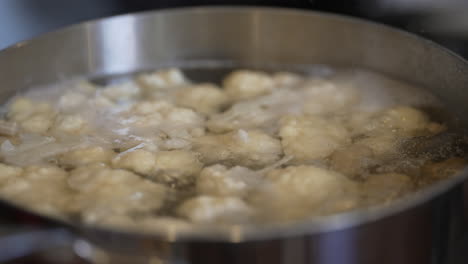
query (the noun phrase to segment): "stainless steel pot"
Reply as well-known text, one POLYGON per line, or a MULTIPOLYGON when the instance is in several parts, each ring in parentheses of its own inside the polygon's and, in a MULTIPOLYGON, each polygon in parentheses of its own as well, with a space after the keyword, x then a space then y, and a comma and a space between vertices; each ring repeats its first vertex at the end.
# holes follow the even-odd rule
MULTIPOLYGON (((214 67, 225 65, 259 68, 279 67, 302 68, 312 64, 326 64, 340 66, 366 68, 423 86, 441 99, 460 124, 468 124, 468 93, 465 88, 468 83, 468 64, 462 59, 429 41, 388 27, 342 16, 294 10, 267 8, 190 8, 128 15, 94 21, 77 25, 28 41, 22 42, 0 52, 0 98, 4 100, 15 93, 31 86, 49 83, 78 76, 103 77, 169 66, 192 67, 214 67)), ((184 235, 168 231, 160 234, 129 233, 102 229, 50 219, 56 225, 64 227, 82 240, 76 243, 77 251, 85 255, 92 251, 89 245, 107 252, 104 259, 118 255, 118 261, 150 263, 161 260, 173 263, 254 263, 375 264, 407 264, 448 263, 464 226, 462 184, 468 174, 462 173, 456 177, 386 208, 358 211, 306 222, 290 227, 276 229, 260 228, 248 232, 239 226, 226 231, 202 232, 184 235)), ((24 210, 3 202, 15 210, 24 210)))

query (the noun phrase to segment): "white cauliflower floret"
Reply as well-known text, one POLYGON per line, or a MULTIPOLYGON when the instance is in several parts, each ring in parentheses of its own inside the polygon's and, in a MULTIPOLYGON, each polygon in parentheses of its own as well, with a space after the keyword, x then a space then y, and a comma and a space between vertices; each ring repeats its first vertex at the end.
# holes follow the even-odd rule
POLYGON ((235 196, 244 197, 260 182, 260 175, 256 172, 244 167, 236 166, 229 169, 222 165, 217 164, 203 169, 198 177, 196 186, 198 193, 217 196, 235 196))
POLYGON ((89 104, 98 109, 100 108, 103 109, 110 109, 117 106, 117 104, 108 98, 103 96, 99 94, 96 95, 96 96, 88 100, 89 104))
POLYGON ((132 116, 126 120, 128 120, 129 121, 125 121, 125 125, 131 125, 136 127, 140 127, 144 128, 149 127, 154 127, 158 126, 162 124, 164 119, 160 113, 156 112, 151 114, 143 115, 132 116))
POLYGON ((303 78, 299 75, 294 73, 288 72, 277 72, 272 76, 273 80, 273 81, 277 87, 292 86, 296 85, 302 82, 303 78))
POLYGON ((21 128, 27 132, 34 133, 44 133, 52 126, 55 113, 50 105, 46 103, 40 103, 34 102, 26 98, 17 98, 10 106, 7 115, 9 119, 19 122, 21 128))
POLYGON ((39 180, 43 179, 46 180, 57 181, 55 180, 61 181, 65 179, 67 175, 66 171, 54 166, 30 166, 25 169, 24 173, 24 177, 29 179, 32 180, 39 180))
POLYGON ((81 107, 86 103, 87 98, 84 94, 72 91, 69 91, 62 95, 59 99, 58 104, 58 108, 62 111, 69 112, 67 111, 72 111, 76 110, 81 107))
POLYGON ((196 223, 240 223, 245 222, 253 215, 253 209, 248 206, 244 201, 236 197, 218 197, 202 195, 185 201, 177 210, 178 214, 196 223))
POLYGON ((371 119, 375 113, 374 112, 362 111, 351 111, 349 114, 344 116, 344 118, 343 122, 353 136, 359 136, 363 134, 364 128, 367 124, 371 122, 371 119))
POLYGON ((161 181, 169 183, 176 182, 179 184, 184 184, 192 181, 191 177, 199 173, 202 168, 202 163, 198 159, 197 154, 193 152, 184 150, 173 150, 171 151, 160 151, 155 154, 156 166, 155 164, 156 173, 155 178, 161 181))
POLYGON ((253 168, 261 168, 274 162, 280 159, 282 152, 280 141, 259 130, 244 130, 240 130, 218 135, 207 135, 197 138, 193 145, 193 149, 202 155, 202 161, 207 164, 221 163, 230 166, 238 165, 253 168))
POLYGON ((300 116, 289 116, 284 118, 280 121, 281 125, 279 134, 281 138, 281 143, 286 154, 294 157, 294 161, 299 162, 304 162, 327 157, 339 147, 350 142, 350 137, 348 132, 343 125, 335 121, 322 118, 317 116, 307 115, 302 115, 300 116))
POLYGON ((188 108, 176 107, 171 103, 164 101, 146 101, 136 104, 128 111, 123 113, 123 119, 121 123, 127 126, 131 125, 139 128, 154 127, 162 131, 170 137, 175 137, 179 134, 186 132, 193 135, 203 134, 204 132, 203 126, 204 122, 203 116, 188 108))
POLYGON ((387 203, 399 198, 408 193, 412 190, 413 184, 411 180, 407 175, 396 173, 387 173, 381 174, 370 175, 367 180, 363 183, 361 187, 361 191, 364 196, 364 202, 369 205, 387 203))
POLYGON ((81 148, 74 150, 70 151, 59 156, 59 163, 67 166, 76 167, 82 166, 94 163, 110 163, 115 154, 112 150, 108 149, 98 146, 92 146, 90 147, 81 148))
POLYGON ((225 132, 237 129, 264 129, 270 132, 276 132, 277 126, 276 122, 278 118, 286 114, 295 114, 302 113, 302 94, 292 89, 276 89, 270 94, 258 97, 258 98, 237 102, 226 111, 215 115, 211 116, 207 124, 208 129, 214 132, 225 132))
POLYGON ((265 73, 261 72, 244 70, 240 70, 229 74, 223 82, 223 87, 226 92, 230 98, 237 100, 242 100, 255 97, 266 94, 272 91, 274 87, 274 83, 271 77, 265 73))
POLYGON ((66 179, 67 173, 59 168, 51 166, 31 166, 25 168, 22 174, 15 177, 10 177, 3 185, 0 189, 0 195, 5 198, 9 199, 21 205, 45 214, 56 216, 63 216, 63 213, 67 212, 67 207, 70 197, 70 190, 66 184, 66 179))
POLYGON ((283 169, 277 169, 269 172, 266 176, 266 184, 252 197, 253 203, 265 210, 265 217, 272 217, 281 220, 289 220, 300 219, 308 216, 325 214, 337 212, 354 208, 357 204, 356 187, 354 183, 341 174, 328 170, 313 166, 290 166, 283 169))
POLYGON ((41 134, 47 132, 49 129, 53 124, 53 120, 51 116, 43 115, 35 115, 28 118, 20 123, 22 129, 23 129, 28 132, 41 134))
POLYGON ((15 99, 9 106, 7 115, 9 119, 11 119, 17 121, 22 121, 24 120, 35 113, 35 108, 36 104, 30 100, 22 97, 15 99))
POLYGON ((305 83, 303 88, 304 94, 304 113, 311 114, 336 113, 346 109, 354 105, 358 102, 359 96, 356 90, 344 84, 339 85, 333 82, 325 80, 315 79, 316 80, 311 80, 305 83))
POLYGON ((23 168, 14 166, 7 165, 2 163, 0 163, 0 186, 6 181, 11 178, 19 177, 23 172, 23 168))
MULTIPOLYGON (((188 149, 191 147, 191 143, 190 139, 191 137, 190 135, 185 138, 181 138, 177 137, 171 138, 164 140, 160 146, 166 150, 188 149)), ((192 131, 193 136, 196 136, 196 131, 192 131)), ((200 134, 200 135, 204 134, 204 130, 202 134, 200 134)))
POLYGON ((137 150, 132 150, 124 152, 118 155, 112 160, 112 164, 114 168, 118 168, 131 170, 137 173, 148 175, 154 173, 156 165, 156 160, 155 155, 151 152, 141 149, 135 149, 137 150))
POLYGON ((56 118, 55 123, 54 130, 56 131, 68 133, 78 133, 84 130, 87 124, 87 122, 79 115, 61 115, 56 118))
POLYGON ((119 124, 124 132, 131 135, 128 137, 122 138, 118 140, 117 145, 122 149, 126 149, 131 148, 141 143, 145 145, 143 148, 151 151, 181 149, 189 149, 191 144, 192 137, 197 137, 205 134, 203 116, 190 109, 176 107, 172 104, 166 101, 146 101, 136 104, 128 111, 121 113, 119 124))
POLYGON ((153 100, 151 101, 142 101, 137 103, 132 107, 132 111, 136 114, 141 115, 146 115, 151 114, 157 112, 166 112, 171 110, 174 106, 169 102, 162 100, 153 100))
POLYGON ((132 81, 127 81, 125 82, 116 84, 108 86, 99 90, 98 94, 114 102, 118 102, 125 101, 137 98, 140 94, 140 90, 137 84, 132 81))
POLYGON ((363 128, 363 133, 368 133, 378 131, 391 131, 398 134, 405 135, 412 135, 416 132, 428 129, 429 120, 426 114, 421 111, 411 107, 405 106, 397 106, 383 111, 375 115, 363 128))
POLYGON ((103 165, 96 164, 88 167, 81 167, 71 172, 68 182, 69 186, 79 192, 74 198, 71 206, 71 210, 81 213, 85 222, 92 223, 99 222, 103 219, 115 216, 127 215, 133 213, 138 213, 147 212, 159 209, 163 204, 166 191, 165 187, 142 178, 128 171, 110 169, 103 165))
POLYGON ((153 90, 162 89, 168 88, 174 86, 178 86, 188 84, 188 82, 185 77, 183 73, 178 69, 174 68, 169 68, 171 69, 157 71, 152 73, 146 74, 142 74, 137 77, 137 80, 144 90, 149 90, 149 91, 153 90))
POLYGON ((199 112, 206 114, 210 114, 214 113, 219 112, 221 108, 227 105, 229 101, 229 99, 225 92, 218 87, 212 84, 198 84, 179 91, 176 96, 176 102, 182 106, 191 108, 199 112))
POLYGON ((376 156, 387 154, 391 154, 396 152, 400 144, 400 140, 399 140, 398 136, 390 131, 386 131, 388 132, 373 133, 362 139, 356 141, 356 145, 357 144, 363 145, 371 149, 376 156))
MULTIPOLYGON (((91 163, 84 166, 80 166, 76 168, 70 172, 70 176, 67 180, 67 184, 73 189, 77 191, 89 191, 96 188, 103 182, 109 181, 114 178, 105 179, 107 178, 101 176, 99 177, 95 177, 101 172, 109 168, 108 164, 102 163, 91 163)), ((121 181, 121 177, 115 177, 115 182, 121 181)), ((126 172, 123 170, 119 170, 119 172, 126 172)), ((119 173, 117 176, 121 176, 119 173)))
POLYGON ((180 108, 174 107, 171 111, 167 112, 166 117, 166 121, 169 122, 174 122, 175 124, 194 125, 199 125, 203 123, 204 119, 199 114, 192 110, 187 108, 180 108))
POLYGON ((245 101, 241 101, 234 105, 228 110, 222 113, 217 114, 211 116, 207 123, 207 128, 212 131, 218 133, 231 131, 237 129, 249 129, 258 128, 267 124, 273 122, 276 117, 274 113, 262 108, 260 104, 245 101))

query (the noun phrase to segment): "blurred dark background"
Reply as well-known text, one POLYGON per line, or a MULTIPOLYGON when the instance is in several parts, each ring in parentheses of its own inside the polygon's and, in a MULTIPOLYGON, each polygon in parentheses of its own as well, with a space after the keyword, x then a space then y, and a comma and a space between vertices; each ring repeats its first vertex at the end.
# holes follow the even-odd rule
POLYGON ((468 0, 329 0, 240 0, 236 1, 224 0, 89 0, 70 1, 55 0, 0 0, 0 50, 18 41, 30 38, 41 33, 86 20, 126 13, 163 8, 170 8, 186 6, 221 5, 245 5, 289 7, 340 13, 372 20, 391 25, 420 34, 437 42, 468 58, 468 0))

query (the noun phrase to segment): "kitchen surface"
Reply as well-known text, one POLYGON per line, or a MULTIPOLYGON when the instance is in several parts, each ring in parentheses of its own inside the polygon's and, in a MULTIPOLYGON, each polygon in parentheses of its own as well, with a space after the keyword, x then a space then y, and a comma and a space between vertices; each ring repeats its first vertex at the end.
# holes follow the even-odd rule
MULTIPOLYGON (((383 23, 409 31, 430 39, 444 46, 463 57, 468 58, 468 2, 461 0, 448 0, 444 1, 430 0, 354 0, 346 1, 330 0, 288 1, 284 0, 258 1, 197 1, 197 6, 210 5, 243 5, 288 7, 322 11, 349 15, 383 23)), ((20 41, 25 40, 37 35, 69 25, 87 20, 140 11, 187 6, 196 1, 171 0, 151 1, 137 0, 133 1, 113 0, 92 0, 70 1, 42 0, 35 1, 29 0, 0 0, 0 50, 20 41)), ((37 227, 44 227, 44 223, 23 215, 13 215, 12 211, 6 210, 0 213, 0 262, 12 264, 42 264, 65 263, 76 264, 91 263, 84 259, 91 254, 91 248, 83 241, 77 241, 60 232, 42 231, 37 227), (57 245, 30 254, 29 249, 35 247, 44 240, 49 240, 48 244, 57 245), (5 256, 12 260, 1 262, 5 256)), ((468 263, 468 237, 460 240, 460 248, 455 248, 453 262, 440 264, 461 264, 468 263)), ((110 263, 107 257, 96 253, 96 257, 103 263, 110 263)), ((150 263, 160 263, 157 259, 150 263)))

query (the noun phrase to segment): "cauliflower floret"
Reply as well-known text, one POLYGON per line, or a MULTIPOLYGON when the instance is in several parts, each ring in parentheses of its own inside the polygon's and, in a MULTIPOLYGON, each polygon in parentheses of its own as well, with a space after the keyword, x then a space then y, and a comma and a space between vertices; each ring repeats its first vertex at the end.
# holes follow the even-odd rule
POLYGON ((103 186, 102 188, 91 193, 81 193, 77 195, 73 201, 74 206, 73 208, 77 211, 81 211, 81 218, 87 223, 97 223, 101 222, 105 219, 111 218, 117 216, 130 215, 134 213, 148 213, 158 209, 161 207, 164 201, 164 187, 150 181, 146 181, 138 184, 132 184, 132 188, 116 185, 118 186, 103 186))
POLYGON ((207 123, 207 128, 212 131, 218 133, 222 132, 226 132, 238 129, 249 129, 258 128, 274 121, 276 115, 268 110, 262 108, 260 104, 249 102, 242 101, 232 106, 229 110, 224 112, 211 116, 207 123))
POLYGON ((100 108, 107 109, 105 108, 109 109, 117 106, 117 104, 108 98, 103 96, 99 94, 96 95, 96 96, 92 98, 88 101, 90 105, 97 108, 98 109, 100 108))
POLYGON ((128 111, 123 113, 123 120, 121 123, 125 125, 130 125, 143 128, 155 126, 160 130, 167 134, 170 137, 177 137, 177 135, 186 131, 195 136, 204 133, 203 124, 204 124, 204 120, 203 116, 190 109, 186 108, 176 107, 171 103, 164 101, 146 101, 136 104, 128 111))
MULTIPOLYGON (((117 169, 112 169, 104 164, 96 164, 92 164, 88 166, 80 167, 72 171, 68 179, 68 185, 75 190, 82 192, 89 192, 98 191, 104 187, 114 187, 121 186, 130 189, 134 189, 135 193, 139 189, 134 187, 147 185, 156 188, 164 188, 160 185, 144 179, 133 173, 125 170, 117 169)), ((143 206, 148 206, 152 207, 155 205, 142 205, 143 206)), ((158 200, 155 200, 156 205, 158 200)))
POLYGON ((18 177, 23 174, 23 168, 14 166, 10 166, 2 163, 0 163, 0 186, 6 181, 11 178, 12 178, 18 177))
POLYGON ((335 170, 353 179, 365 177, 366 170, 371 166, 376 164, 376 159, 375 159, 373 150, 367 146, 362 144, 354 144, 337 150, 331 155, 330 160, 330 166, 335 170))
POLYGON ((33 114, 34 114, 35 110, 35 106, 36 104, 30 100, 26 98, 21 97, 16 99, 9 105, 9 110, 7 114, 8 118, 9 118, 16 121, 22 121, 24 120, 33 114))
POLYGON ((235 100, 242 100, 255 97, 266 94, 272 91, 274 87, 274 83, 271 77, 266 74, 267 73, 252 71, 244 70, 240 70, 229 74, 223 82, 223 87, 229 97, 235 100))
POLYGON ((277 128, 277 119, 282 116, 288 114, 295 114, 302 113, 302 94, 292 89, 275 89, 271 94, 248 100, 236 102, 231 108, 221 113, 211 116, 207 124, 208 129, 214 132, 225 132, 240 129, 264 129, 270 132, 276 132, 277 128))
POLYGON ((178 86, 187 84, 188 82, 185 77, 183 73, 178 69, 174 68, 169 68, 171 69, 157 71, 153 73, 147 74, 142 74, 136 78, 139 85, 141 85, 143 89, 148 91, 167 88, 174 86, 178 86))
POLYGON ((28 166, 30 167, 26 167, 24 173, 24 177, 29 179, 32 180, 42 180, 40 179, 56 181, 55 180, 61 181, 65 179, 67 175, 66 171, 54 166, 28 166))
POLYGON ((99 222, 103 219, 115 216, 127 215, 131 213, 138 213, 147 212, 159 209, 163 204, 167 189, 163 186, 144 179, 128 171, 116 169, 110 169, 103 165, 96 164, 88 167, 81 167, 71 172, 68 182, 69 186, 78 192, 71 205, 71 210, 77 212, 81 212, 83 220, 89 223, 94 223, 99 222))
POLYGON ((413 184, 410 178, 404 174, 394 173, 386 173, 384 174, 380 174, 370 175, 367 180, 363 183, 361 187, 361 191, 364 196, 364 203, 370 205, 379 204, 383 204, 388 203, 410 192, 413 188, 413 184))
POLYGON ((224 223, 240 223, 245 222, 252 216, 253 210, 242 200, 236 197, 218 197, 202 195, 185 201, 177 210, 178 214, 196 223, 213 223, 217 222, 224 223))
POLYGON ((77 110, 77 108, 82 107, 86 102, 87 98, 84 94, 72 91, 68 91, 70 92, 67 92, 59 98, 58 104, 58 108, 62 111, 66 111, 65 112, 77 110))
POLYGON ((429 120, 426 114, 421 111, 411 107, 405 106, 397 106, 383 111, 374 116, 363 128, 363 133, 369 133, 377 131, 391 131, 397 134, 402 135, 412 135, 418 131, 422 131, 427 129, 429 124, 429 120))
POLYGON ((307 162, 313 160, 327 157, 339 147, 350 142, 350 135, 343 125, 335 121, 322 118, 317 116, 307 115, 300 116, 289 116, 284 118, 280 121, 281 125, 279 134, 282 140, 280 140, 286 155, 293 156, 295 162, 307 162))
POLYGON ((140 90, 137 84, 131 81, 121 83, 117 84, 108 86, 104 88, 99 91, 99 95, 109 99, 110 100, 114 102, 118 102, 125 101, 137 98, 140 94, 140 90))
POLYGON ((253 168, 261 168, 274 162, 280 159, 282 152, 280 141, 259 130, 243 130, 239 130, 230 132, 225 134, 215 135, 207 135, 197 138, 193 145, 193 149, 202 155, 202 161, 207 164, 221 163, 230 166, 238 165, 253 168))
POLYGON ((132 116, 128 119, 128 123, 127 121, 125 121, 126 125, 130 124, 135 127, 140 127, 144 128, 149 127, 155 127, 161 125, 164 119, 160 113, 156 112, 155 113, 144 115, 136 116, 132 116))
MULTIPOLYGON (((89 191, 96 188, 103 182, 114 179, 114 178, 107 179, 101 176, 99 177, 95 177, 101 172, 109 168, 108 164, 102 163, 90 163, 90 164, 78 167, 70 172, 70 176, 67 180, 67 184, 73 189, 77 191, 89 191)), ((115 182, 121 181, 121 177, 116 177, 115 182)), ((119 170, 119 172, 126 172, 123 170, 119 170)), ((117 176, 121 176, 119 173, 117 176)))
POLYGON ((22 174, 15 177, 10 177, 3 185, 0 189, 0 195, 21 205, 42 213, 55 216, 62 217, 65 212, 67 212, 67 207, 70 197, 70 190, 66 184, 66 179, 67 173, 59 168, 51 166, 31 166, 25 168, 22 174))
MULTIPOLYGON (((164 140, 160 146, 164 149, 167 150, 187 149, 190 149, 191 145, 191 141, 188 139, 192 137, 190 135, 185 138, 178 138, 180 137, 171 138, 164 140)), ((195 132, 197 131, 192 131, 193 136, 197 136, 195 132)), ((202 136, 200 135, 204 134, 204 130, 202 133, 198 135, 199 136, 202 136)))
POLYGON ((370 121, 371 123, 371 119, 375 114, 374 112, 362 111, 353 111, 348 114, 349 115, 344 115, 343 122, 346 126, 352 135, 353 136, 361 136, 363 133, 363 129, 370 121))
POLYGON ((272 76, 273 80, 273 81, 277 87, 292 86, 296 85, 303 81, 303 78, 299 75, 294 73, 288 72, 277 72, 272 76))
POLYGON ((54 130, 56 131, 68 133, 78 133, 82 131, 83 131, 86 126, 87 125, 85 120, 79 115, 62 115, 57 117, 55 121, 55 125, 54 130))
POLYGON ((212 84, 201 84, 199 85, 195 85, 185 89, 183 89, 177 93, 176 102, 182 106, 191 108, 199 112, 206 114, 210 114, 218 112, 223 107, 227 105, 229 101, 229 99, 225 92, 218 87, 212 84))
POLYGON ((10 106, 7 115, 9 119, 19 122, 21 128, 27 132, 36 133, 44 133, 52 126, 55 113, 50 105, 46 103, 40 103, 34 102, 26 98, 17 98, 10 106))
POLYGON ((300 219, 309 216, 333 213, 354 208, 357 204, 356 185, 341 174, 328 170, 313 166, 290 166, 286 168, 273 170, 268 173, 265 178, 266 182, 252 198, 252 202, 264 210, 265 217, 271 217, 280 220, 291 220, 300 219))
POLYGON ((161 149, 165 150, 182 149, 190 149, 192 137, 197 137, 201 136, 205 133, 204 126, 204 117, 190 109, 176 107, 172 104, 166 101, 145 101, 136 104, 128 111, 121 113, 120 125, 125 128, 124 132, 133 134, 127 137, 118 141, 119 148, 127 149, 127 146, 133 147, 141 143, 145 144, 144 149, 155 151, 161 149))
POLYGON ((199 114, 194 111, 190 109, 184 108, 179 108, 175 107, 170 111, 166 114, 166 121, 169 122, 173 122, 176 124, 195 125, 199 125, 203 123, 204 119, 199 114))
POLYGON ((203 169, 198 177, 196 186, 198 193, 217 196, 234 196, 243 197, 259 183, 260 179, 260 175, 254 171, 244 167, 236 166, 229 169, 222 165, 217 164, 203 169))
POLYGON ((40 103, 34 102, 26 98, 19 98, 14 100, 9 107, 9 111, 7 114, 8 118, 19 123, 22 129, 23 129, 27 132, 36 133, 44 133, 52 126, 55 113, 50 105, 46 103, 40 103))
POLYGON ((87 165, 93 163, 109 163, 115 155, 114 151, 98 146, 94 146, 90 147, 81 148, 62 154, 59 158, 59 163, 66 166, 71 167, 77 167, 87 165))
POLYGON ((21 126, 26 132, 35 133, 41 134, 47 132, 52 125, 53 125, 53 121, 51 117, 52 116, 38 114, 30 117, 20 123, 21 126))
POLYGON ((140 174, 149 175, 154 173, 156 165, 156 160, 155 155, 151 152, 141 149, 135 149, 137 150, 132 150, 124 152, 118 155, 112 160, 112 164, 114 168, 128 169, 140 174))
POLYGON ((182 185, 187 183, 192 182, 191 176, 198 174, 202 168, 202 163, 198 159, 197 154, 193 152, 184 150, 173 150, 171 151, 160 151, 155 154, 156 166, 155 164, 156 174, 154 177, 160 181, 171 183, 175 182, 182 185))
POLYGON ((131 110, 136 114, 141 115, 146 115, 151 114, 157 112, 166 112, 173 108, 174 106, 169 102, 162 100, 153 100, 151 101, 144 101, 137 103, 133 106, 131 110))
POLYGON ((357 144, 363 145, 371 149, 376 156, 379 156, 387 154, 391 154, 395 153, 398 148, 400 144, 400 140, 399 140, 398 136, 390 131, 386 131, 388 132, 384 132, 372 134, 362 139, 357 140, 356 143, 357 144))
POLYGON ((359 100, 359 96, 356 90, 349 86, 343 84, 339 85, 330 81, 315 79, 316 80, 311 80, 305 83, 303 88, 304 92, 304 113, 311 114, 336 113, 346 109, 356 104, 359 100))

